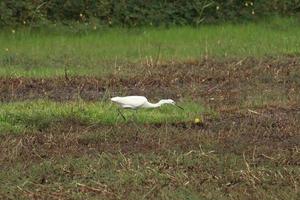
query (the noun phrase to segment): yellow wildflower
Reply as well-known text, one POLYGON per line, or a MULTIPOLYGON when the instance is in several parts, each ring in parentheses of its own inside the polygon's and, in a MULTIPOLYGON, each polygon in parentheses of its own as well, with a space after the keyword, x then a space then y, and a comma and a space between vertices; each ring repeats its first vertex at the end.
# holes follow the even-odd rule
POLYGON ((194 123, 197 124, 202 123, 202 120, 199 118, 195 118, 194 123))

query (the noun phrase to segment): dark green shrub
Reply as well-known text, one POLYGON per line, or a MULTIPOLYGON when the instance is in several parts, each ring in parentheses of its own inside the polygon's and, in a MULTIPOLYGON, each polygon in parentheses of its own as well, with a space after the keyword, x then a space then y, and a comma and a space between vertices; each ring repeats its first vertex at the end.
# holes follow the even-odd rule
POLYGON ((207 23, 229 21, 252 20, 271 15, 291 15, 300 11, 300 0, 252 0, 254 1, 244 0, 163 0, 72 0, 0 0, 0 26, 27 25, 40 25, 50 23, 72 23, 76 22, 85 23, 91 23, 109 25, 133 26, 154 25, 171 25, 175 24, 182 25, 196 25, 203 22, 207 23))

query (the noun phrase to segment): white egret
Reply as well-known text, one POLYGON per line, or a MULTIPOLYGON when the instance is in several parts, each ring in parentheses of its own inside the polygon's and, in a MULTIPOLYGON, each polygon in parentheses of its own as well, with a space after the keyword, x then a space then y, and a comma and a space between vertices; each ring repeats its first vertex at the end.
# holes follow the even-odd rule
MULTIPOLYGON (((176 106, 181 109, 183 109, 183 108, 175 104, 175 101, 171 99, 163 99, 161 100, 157 103, 150 103, 145 96, 126 96, 124 97, 115 97, 111 98, 111 101, 118 104, 123 108, 132 109, 136 110, 140 108, 157 108, 164 104, 170 104, 176 106)), ((119 110, 118 110, 119 112, 125 120, 125 117, 121 114, 119 110)))

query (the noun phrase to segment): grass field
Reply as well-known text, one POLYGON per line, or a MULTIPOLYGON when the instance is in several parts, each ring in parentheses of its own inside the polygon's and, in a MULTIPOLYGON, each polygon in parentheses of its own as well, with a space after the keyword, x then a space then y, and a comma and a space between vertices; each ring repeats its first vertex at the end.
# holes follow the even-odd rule
POLYGON ((138 63, 142 61, 152 64, 164 61, 177 60, 186 60, 201 59, 207 57, 230 58, 253 57, 260 58, 267 56, 298 55, 300 50, 300 44, 299 40, 300 34, 299 26, 300 22, 296 19, 292 18, 288 19, 277 19, 271 20, 257 24, 249 23, 241 25, 228 24, 222 25, 212 25, 202 26, 198 28, 184 27, 159 28, 121 29, 115 28, 109 29, 105 28, 77 33, 61 27, 53 27, 47 30, 31 31, 28 29, 11 29, 0 32, 0 41, 1 45, 0 54, 0 65, 1 63, 0 75, 5 76, 46 76, 63 75, 66 68, 70 74, 79 74, 96 75, 100 76, 122 68, 129 63, 138 63))
POLYGON ((60 27, 30 31, 26 29, 4 30, 0 32, 0 152, 0 199, 221 199, 243 199, 295 200, 300 198, 300 60, 298 56, 300 51, 300 30, 296 19, 278 19, 265 22, 235 25, 231 24, 204 26, 196 28, 188 27, 121 29, 94 30, 77 32, 73 30, 60 27), (158 109, 133 111, 124 109, 125 120, 117 113, 117 106, 108 101, 110 97, 121 95, 146 95, 153 103, 162 98, 173 98, 184 110, 171 106, 164 106, 158 109), (201 122, 195 123, 197 117, 201 122))
POLYGON ((205 112, 205 109, 198 104, 192 103, 186 103, 181 105, 184 106, 184 111, 176 109, 172 106, 164 106, 157 111, 155 110, 142 110, 137 112, 124 110, 123 115, 126 119, 124 120, 118 113, 117 108, 110 103, 92 103, 78 102, 60 103, 48 101, 31 101, 29 102, 17 102, 1 104, 0 119, 0 131, 2 132, 19 133, 31 131, 38 129, 44 129, 54 124, 72 121, 86 126, 97 125, 116 125, 134 120, 137 124, 141 124, 149 123, 153 124, 158 123, 167 123, 186 122, 193 121, 196 117, 201 118, 201 114, 205 112))

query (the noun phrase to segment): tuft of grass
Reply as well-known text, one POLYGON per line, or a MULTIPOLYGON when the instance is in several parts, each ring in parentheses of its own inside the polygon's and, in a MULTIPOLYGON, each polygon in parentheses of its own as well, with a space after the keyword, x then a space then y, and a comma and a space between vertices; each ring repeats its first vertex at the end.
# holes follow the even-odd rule
POLYGON ((198 104, 190 102, 187 102, 180 104, 186 110, 181 110, 173 106, 165 105, 157 109, 141 109, 136 111, 130 110, 121 110, 126 119, 125 121, 119 114, 117 106, 111 103, 103 102, 88 103, 79 101, 77 102, 70 102, 62 103, 43 100, 38 100, 36 101, 28 101, 9 103, 1 103, 0 118, 0 132, 4 133, 7 132, 18 132, 35 129, 44 129, 48 127, 52 124, 68 121, 89 125, 98 124, 107 124, 112 125, 118 123, 123 123, 134 122, 139 124, 150 123, 161 123, 184 122, 193 120, 195 117, 208 110, 198 104))
POLYGON ((53 29, 57 30, 45 29, 37 31, 32 31, 25 29, 16 30, 13 34, 11 30, 0 31, 0 41, 1 45, 0 54, 0 76, 29 76, 33 77, 56 76, 64 75, 66 68, 70 74, 84 75, 102 75, 106 73, 110 73, 123 67, 125 63, 145 61, 149 63, 160 61, 173 60, 178 61, 192 59, 200 59, 204 57, 209 57, 230 58, 276 56, 295 54, 300 54, 300 33, 299 22, 293 18, 276 18, 265 22, 240 24, 204 25, 197 28, 193 27, 183 27, 157 28, 149 27, 132 29, 116 28, 108 28, 101 30, 93 30, 87 31, 83 34, 74 34, 67 31, 62 27, 53 29))

